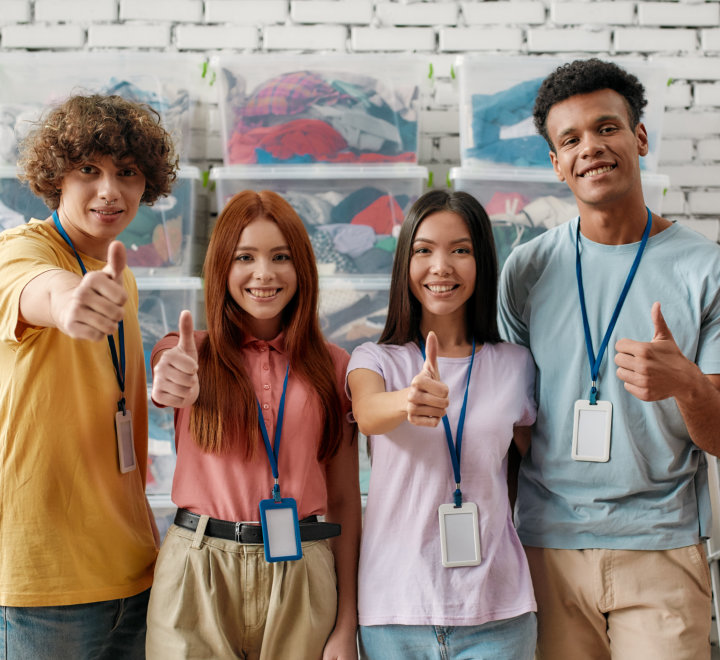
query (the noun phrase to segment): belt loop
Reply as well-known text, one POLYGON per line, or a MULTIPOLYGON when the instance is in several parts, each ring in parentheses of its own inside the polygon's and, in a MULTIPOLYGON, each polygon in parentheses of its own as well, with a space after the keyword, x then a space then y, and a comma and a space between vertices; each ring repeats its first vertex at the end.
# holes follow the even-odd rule
POLYGON ((198 523, 191 546, 192 549, 200 549, 205 532, 208 521, 210 517, 209 515, 201 515, 199 518, 198 523))

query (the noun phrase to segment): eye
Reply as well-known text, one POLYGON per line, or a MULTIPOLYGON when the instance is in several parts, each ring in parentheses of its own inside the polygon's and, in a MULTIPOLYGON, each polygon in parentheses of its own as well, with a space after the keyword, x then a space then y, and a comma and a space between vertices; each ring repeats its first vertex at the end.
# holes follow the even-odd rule
POLYGON ((606 126, 601 127, 599 133, 604 134, 612 133, 618 130, 616 126, 610 125, 606 126))
POLYGON ((120 171, 119 174, 122 177, 131 177, 136 176, 138 175, 138 171, 136 169, 132 168, 125 168, 120 171))
POLYGON ((430 254, 430 249, 426 247, 417 247, 413 249, 413 254, 430 254))
POLYGON ((570 147, 576 144, 578 141, 576 137, 572 137, 565 139, 561 144, 562 147, 570 147))
POLYGON ((291 255, 287 253, 278 253, 273 256, 273 260, 278 262, 282 262, 291 261, 291 255))
POLYGON ((78 171, 83 174, 91 174, 93 173, 97 170, 94 166, 86 164, 79 167, 78 166, 78 171))
POLYGON ((248 262, 252 260, 252 256, 248 254, 237 254, 234 259, 235 261, 244 262, 248 262))
POLYGON ((457 247, 453 252, 458 254, 467 255, 471 254, 471 249, 467 247, 457 247))

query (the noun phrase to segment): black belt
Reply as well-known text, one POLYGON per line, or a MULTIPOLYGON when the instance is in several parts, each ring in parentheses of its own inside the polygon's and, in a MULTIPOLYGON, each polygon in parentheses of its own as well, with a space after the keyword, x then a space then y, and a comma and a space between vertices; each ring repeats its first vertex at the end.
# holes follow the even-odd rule
MULTIPOLYGON (((262 528, 259 524, 249 523, 239 523, 217 519, 209 518, 205 531, 206 536, 225 539, 248 544, 263 544, 262 528)), ((314 541, 338 536, 341 532, 341 525, 336 523, 318 522, 316 516, 311 516, 299 521, 300 537, 301 541, 314 541)), ((174 525, 193 531, 197 530, 200 516, 180 507, 174 519, 174 525)))

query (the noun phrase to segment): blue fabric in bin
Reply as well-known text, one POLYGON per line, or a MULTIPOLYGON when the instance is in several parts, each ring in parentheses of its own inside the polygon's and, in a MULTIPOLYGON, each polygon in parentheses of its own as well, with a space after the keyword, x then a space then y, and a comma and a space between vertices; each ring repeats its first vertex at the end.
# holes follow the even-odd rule
POLYGON ((552 167, 548 156, 548 146, 544 139, 537 134, 505 138, 501 134, 504 129, 531 120, 535 99, 543 78, 528 80, 494 94, 473 94, 472 99, 472 133, 474 146, 465 152, 468 157, 520 166, 552 167))

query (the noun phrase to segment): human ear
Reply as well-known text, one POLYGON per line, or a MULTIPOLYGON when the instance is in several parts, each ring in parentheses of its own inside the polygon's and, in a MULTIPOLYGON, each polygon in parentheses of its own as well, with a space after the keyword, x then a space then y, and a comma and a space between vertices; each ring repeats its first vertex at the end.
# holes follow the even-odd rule
POLYGON ((557 177, 561 182, 565 182, 565 177, 562 173, 559 164, 556 153, 552 150, 548 153, 554 170, 557 177))

